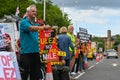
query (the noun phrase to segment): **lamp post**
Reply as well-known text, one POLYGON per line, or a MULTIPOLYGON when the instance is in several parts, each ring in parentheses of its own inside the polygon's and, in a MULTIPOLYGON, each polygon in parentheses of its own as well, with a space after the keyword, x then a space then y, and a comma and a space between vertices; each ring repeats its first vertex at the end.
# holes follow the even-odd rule
POLYGON ((63 9, 63 18, 65 13, 64 10, 64 3, 62 3, 63 9))
POLYGON ((46 0, 44 0, 44 12, 43 15, 44 13, 43 17, 44 22, 46 18, 46 0))

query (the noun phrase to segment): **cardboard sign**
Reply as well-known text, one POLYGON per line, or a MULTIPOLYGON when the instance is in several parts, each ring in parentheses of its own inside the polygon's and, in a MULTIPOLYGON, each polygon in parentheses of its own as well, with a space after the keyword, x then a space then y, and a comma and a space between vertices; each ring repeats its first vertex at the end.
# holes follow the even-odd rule
POLYGON ((7 46, 7 45, 4 38, 4 30, 3 25, 0 25, 0 48, 2 48, 6 46, 7 46))
POLYGON ((81 42, 89 42, 91 40, 92 36, 93 35, 89 34, 88 33, 87 29, 86 29, 79 27, 79 32, 77 34, 78 39, 79 38, 81 42))
POLYGON ((18 66, 15 54, 11 52, 0 52, 0 80, 21 80, 20 72, 18 66), (17 73, 16 74, 16 72, 17 72, 17 73))
POLYGON ((40 53, 42 61, 46 61, 47 59, 47 61, 54 60, 58 60, 57 49, 57 45, 56 41, 57 43, 56 38, 56 31, 51 29, 47 30, 40 30, 39 33, 39 40, 40 46, 39 44, 40 48, 40 53))
POLYGON ((7 46, 6 41, 5 43, 4 35, 0 35, 0 48, 2 48, 6 46, 7 46))

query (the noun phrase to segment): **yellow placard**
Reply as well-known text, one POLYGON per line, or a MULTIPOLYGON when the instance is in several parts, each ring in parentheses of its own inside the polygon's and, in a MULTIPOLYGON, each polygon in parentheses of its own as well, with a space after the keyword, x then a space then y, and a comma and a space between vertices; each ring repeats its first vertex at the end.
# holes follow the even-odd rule
POLYGON ((66 52, 62 51, 58 51, 58 54, 56 55, 61 56, 66 56, 66 52))

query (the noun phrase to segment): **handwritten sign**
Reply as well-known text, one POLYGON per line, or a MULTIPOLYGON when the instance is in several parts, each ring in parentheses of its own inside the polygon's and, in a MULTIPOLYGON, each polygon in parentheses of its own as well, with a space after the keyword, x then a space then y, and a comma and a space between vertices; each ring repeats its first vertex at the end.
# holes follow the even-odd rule
POLYGON ((89 42, 91 40, 92 36, 93 35, 89 34, 88 33, 87 29, 86 29, 79 27, 79 32, 77 34, 78 39, 79 38, 81 42, 89 42))
POLYGON ((7 46, 7 45, 4 38, 4 30, 3 25, 0 25, 0 48, 7 46))
MULTIPOLYGON (((17 70, 14 65, 15 65, 15 61, 16 61, 15 57, 10 56, 14 53, 8 52, 0 52, 0 80, 21 80, 20 72, 19 74, 19 78, 17 78, 18 74, 16 74, 16 69, 18 73, 20 71, 18 70, 17 70), (14 61, 14 62, 13 63, 13 61, 14 61)), ((18 66, 17 67, 18 69, 18 66)))
POLYGON ((18 80, 16 79, 15 70, 13 65, 12 58, 8 55, 10 54, 4 53, 3 52, 0 56, 0 73, 1 71, 0 76, 0 80, 18 80))

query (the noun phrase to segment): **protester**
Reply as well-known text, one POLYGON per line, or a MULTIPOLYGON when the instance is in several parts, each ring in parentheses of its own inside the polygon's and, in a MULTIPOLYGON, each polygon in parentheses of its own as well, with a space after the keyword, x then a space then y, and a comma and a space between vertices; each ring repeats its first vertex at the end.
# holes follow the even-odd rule
MULTIPOLYGON (((68 28, 67 34, 70 38, 72 42, 72 43, 74 46, 75 48, 75 42, 76 40, 74 32, 73 34, 74 29, 73 25, 69 25, 68 28)), ((69 48, 71 55, 71 59, 73 57, 74 53, 72 53, 72 50, 69 46, 69 48)), ((75 52, 75 49, 74 50, 75 52)))
MULTIPOLYGON (((76 38, 74 32, 73 34, 74 28, 74 26, 73 25, 69 25, 68 28, 67 34, 70 38, 72 42, 73 46, 74 44, 74 48, 75 46, 76 45, 77 45, 75 41, 76 41, 76 38)), ((74 56, 75 58, 76 48, 75 48, 74 49, 74 53, 73 53, 71 48, 69 46, 69 50, 71 55, 71 62, 70 60, 71 64, 72 65, 74 66, 71 66, 70 70, 71 68, 71 74, 75 74, 74 71, 74 67, 76 63, 75 59, 74 56)))
POLYGON ((85 44, 86 43, 82 42, 81 47, 81 53, 83 54, 82 59, 82 71, 86 70, 85 69, 85 65, 86 55, 85 51, 86 53, 85 48, 85 44))
POLYGON ((18 52, 20 52, 20 38, 18 38, 19 39, 15 42, 15 46, 16 46, 18 52))
POLYGON ((0 51, 5 51, 12 52, 13 50, 11 44, 11 38, 9 34, 5 33, 3 36, 5 42, 5 46, 0 48, 0 51))
POLYGON ((42 77, 42 73, 40 71, 41 64, 40 59, 39 51, 38 36, 38 30, 48 29, 51 27, 49 26, 41 26, 43 27, 38 26, 38 25, 35 21, 36 16, 36 12, 37 10, 35 5, 30 5, 27 9, 26 14, 27 12, 27 16, 20 22, 20 44, 21 50, 20 54, 21 52, 20 59, 20 67, 22 68, 21 77, 22 75, 22 80, 28 80, 28 76, 30 76, 30 80, 40 80, 44 77, 42 77))
POLYGON ((64 59, 66 63, 65 65, 69 67, 70 67, 70 55, 69 46, 71 48, 74 53, 74 47, 71 40, 67 35, 67 28, 65 27, 61 27, 60 30, 60 35, 58 35, 58 48, 61 50, 66 52, 66 57, 64 59))
POLYGON ((16 53, 18 64, 20 63, 20 49, 21 51, 20 44, 20 39, 19 37, 15 43, 16 49, 17 49, 16 53))
MULTIPOLYGON (((59 56, 59 62, 63 63, 61 64, 56 64, 52 65, 53 75, 54 80, 70 80, 69 77, 69 73, 68 75, 69 71, 69 67, 65 66, 65 62, 66 63, 64 59, 64 56, 59 56)), ((58 30, 58 26, 54 26, 51 28, 57 32, 55 32, 56 34, 56 38, 57 36, 58 30)), ((60 50, 59 48, 58 50, 60 50)))
POLYGON ((38 20, 36 21, 39 26, 44 26, 45 25, 44 20, 40 19, 36 19, 38 20))
POLYGON ((76 73, 80 71, 81 71, 81 55, 80 50, 81 48, 80 39, 76 38, 76 42, 75 40, 76 44, 75 46, 76 48, 75 61, 74 65, 72 69, 72 73, 74 74, 74 71, 76 73))
POLYGON ((87 60, 88 62, 87 58, 89 51, 88 47, 88 43, 86 41, 85 45, 85 49, 84 58, 85 63, 84 61, 85 66, 84 64, 86 70, 87 66, 88 68, 88 64, 87 60))

